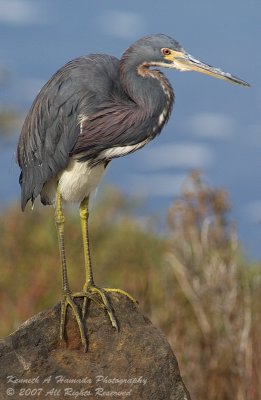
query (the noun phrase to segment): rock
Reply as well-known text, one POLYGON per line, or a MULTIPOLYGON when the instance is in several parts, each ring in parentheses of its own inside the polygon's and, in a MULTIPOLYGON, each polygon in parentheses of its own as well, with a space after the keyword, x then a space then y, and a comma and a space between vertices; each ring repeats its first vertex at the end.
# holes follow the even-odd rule
POLYGON ((65 398, 90 399, 105 398, 110 399, 189 400, 190 396, 182 380, 176 359, 164 335, 156 328, 152 324, 129 299, 115 293, 110 295, 111 301, 120 326, 119 333, 112 327, 106 314, 93 301, 90 306, 86 322, 87 326, 89 345, 88 352, 84 353, 82 347, 76 322, 68 307, 66 330, 67 338, 66 342, 59 342, 60 304, 36 315, 24 323, 13 333, 5 339, 0 341, 0 398, 7 399, 18 399, 25 398, 42 399, 65 398))

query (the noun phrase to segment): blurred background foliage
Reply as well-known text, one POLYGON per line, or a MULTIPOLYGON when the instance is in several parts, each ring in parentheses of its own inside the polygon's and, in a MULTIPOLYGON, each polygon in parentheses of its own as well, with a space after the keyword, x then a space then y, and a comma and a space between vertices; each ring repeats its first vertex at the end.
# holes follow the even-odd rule
MULTIPOLYGON (((9 134, 13 134, 15 129, 20 128, 21 120, 21 114, 15 106, 2 103, 0 103, 0 137, 9 134)), ((9 71, 0 64, 0 91, 2 91, 9 86, 11 79, 9 71)))
MULTIPOLYGON (((261 334, 260 305, 260 275, 261 265, 248 263, 243 256, 239 245, 235 226, 229 219, 230 206, 227 194, 224 190, 208 187, 198 172, 192 172, 185 183, 181 195, 173 202, 166 217, 167 231, 159 235, 156 220, 143 220, 137 217, 139 202, 125 197, 115 189, 111 189, 99 196, 100 200, 92 208, 90 223, 90 236, 95 280, 100 286, 119 287, 131 293, 140 303, 140 308, 166 335, 176 355, 185 381, 194 399, 236 400, 261 398, 261 389, 258 375, 261 368, 260 338, 261 334)), ((52 209, 36 205, 33 213, 29 206, 23 214, 17 205, 3 211, 0 217, 0 263, 1 267, 0 284, 0 336, 4 337, 30 316, 60 301, 61 284, 57 242, 52 209)), ((84 279, 82 247, 78 214, 74 209, 66 209, 66 246, 71 286, 73 290, 80 290, 84 279)))
POLYGON ((19 112, 15 109, 11 109, 4 106, 0 106, 0 135, 5 135, 11 133, 13 133, 14 128, 16 128, 19 124, 21 117, 19 112))

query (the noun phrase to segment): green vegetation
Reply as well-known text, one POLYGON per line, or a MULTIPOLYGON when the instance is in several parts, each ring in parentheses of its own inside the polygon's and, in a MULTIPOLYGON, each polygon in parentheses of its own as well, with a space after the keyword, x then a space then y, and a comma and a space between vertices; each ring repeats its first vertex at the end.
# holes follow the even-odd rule
MULTIPOLYGON (((134 217, 135 209, 133 202, 125 198, 115 190, 108 191, 91 211, 90 231, 95 280, 100 285, 123 288, 140 301, 140 307, 165 334, 171 344, 178 359, 183 376, 193 398, 213 400, 237 400, 261 398, 261 388, 257 378, 261 365, 260 346, 258 342, 261 332, 261 322, 258 314, 260 301, 260 277, 261 265, 249 265, 242 256, 238 242, 235 228, 228 218, 230 208, 226 192, 207 187, 198 173, 192 173, 179 199, 174 201, 167 215, 168 233, 163 237, 158 235, 152 221, 142 222, 134 217)), ((0 336, 5 336, 31 315, 60 301, 61 285, 57 242, 52 209, 36 205, 33 212, 29 208, 23 215, 17 206, 9 209, 0 217, 0 264, 1 268, 0 283, 0 336)), ((75 290, 80 290, 84 280, 82 247, 78 214, 67 209, 66 216, 66 245, 71 286, 75 290)))

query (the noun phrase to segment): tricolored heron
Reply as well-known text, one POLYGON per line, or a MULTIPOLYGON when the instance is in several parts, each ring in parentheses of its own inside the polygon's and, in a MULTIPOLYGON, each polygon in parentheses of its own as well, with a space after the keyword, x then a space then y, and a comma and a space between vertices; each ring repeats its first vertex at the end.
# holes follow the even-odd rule
POLYGON ((64 338, 67 305, 70 305, 78 323, 83 347, 87 350, 87 341, 83 321, 85 316, 87 301, 93 300, 105 308, 113 327, 118 327, 108 296, 108 292, 115 291, 132 298, 129 294, 119 289, 104 289, 95 285, 93 277, 88 236, 88 206, 90 194, 96 187, 111 159, 127 155, 141 148, 157 136, 169 118, 174 100, 174 94, 170 84, 166 78, 157 68, 172 68, 183 71, 193 70, 240 85, 249 86, 246 82, 230 74, 201 62, 190 55, 172 38, 162 34, 156 34, 144 37, 127 49, 120 60, 113 56, 101 54, 93 54, 74 59, 57 71, 39 92, 25 120, 18 145, 17 156, 20 168, 21 204, 23 211, 29 199, 33 202, 39 194, 44 205, 55 205, 55 218, 57 227, 62 273, 62 286, 63 294, 61 309, 60 338, 64 338), (82 292, 73 294, 70 290, 67 273, 64 240, 64 216, 61 205, 65 202, 80 202, 80 215, 82 231, 86 277, 82 292), (83 297, 83 305, 80 313, 74 297, 83 297))

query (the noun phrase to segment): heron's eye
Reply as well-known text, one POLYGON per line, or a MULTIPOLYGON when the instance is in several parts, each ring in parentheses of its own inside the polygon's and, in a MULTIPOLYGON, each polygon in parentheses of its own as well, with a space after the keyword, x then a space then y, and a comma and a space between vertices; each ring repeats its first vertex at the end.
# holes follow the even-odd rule
POLYGON ((164 49, 161 49, 162 54, 166 56, 166 55, 170 55, 171 54, 171 50, 167 48, 162 48, 164 49))

